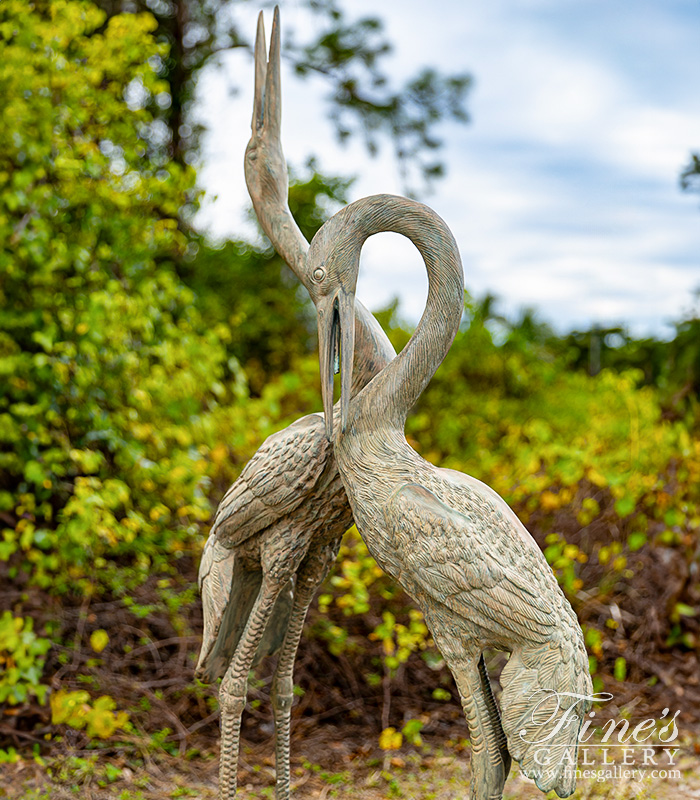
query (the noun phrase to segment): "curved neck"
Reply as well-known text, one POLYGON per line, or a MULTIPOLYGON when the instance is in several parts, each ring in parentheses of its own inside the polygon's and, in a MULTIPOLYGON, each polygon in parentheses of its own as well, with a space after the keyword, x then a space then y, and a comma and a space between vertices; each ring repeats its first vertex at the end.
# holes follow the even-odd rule
POLYGON ((349 220, 348 241, 356 241, 357 266, 362 245, 369 236, 382 231, 396 232, 409 238, 421 253, 428 273, 429 288, 425 310, 410 340, 401 352, 353 401, 350 408, 349 429, 361 422, 373 426, 383 420, 403 430, 407 414, 425 388, 450 348, 462 316, 464 297, 464 283, 462 266, 456 242, 445 222, 429 208, 414 201, 389 195, 379 195, 356 203, 349 220))
MULTIPOLYGON (((395 357, 396 353, 386 334, 370 311, 358 300, 355 304, 355 321, 356 327, 355 354, 351 395, 354 396, 395 357)), ((294 219, 288 206, 271 209, 268 204, 256 203, 254 199, 253 203, 261 226, 277 251, 303 285, 307 288, 306 261, 309 245, 294 219)))

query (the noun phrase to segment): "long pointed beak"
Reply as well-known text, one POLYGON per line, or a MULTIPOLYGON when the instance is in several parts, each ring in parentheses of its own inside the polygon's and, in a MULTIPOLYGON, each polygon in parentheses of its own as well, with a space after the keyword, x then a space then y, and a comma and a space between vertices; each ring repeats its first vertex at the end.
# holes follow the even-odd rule
POLYGON ((345 432, 349 408, 354 352, 354 295, 340 288, 336 294, 322 300, 317 307, 318 317, 320 374, 327 439, 333 441, 333 400, 334 374, 340 371, 341 377, 340 400, 340 412, 341 432, 345 432))

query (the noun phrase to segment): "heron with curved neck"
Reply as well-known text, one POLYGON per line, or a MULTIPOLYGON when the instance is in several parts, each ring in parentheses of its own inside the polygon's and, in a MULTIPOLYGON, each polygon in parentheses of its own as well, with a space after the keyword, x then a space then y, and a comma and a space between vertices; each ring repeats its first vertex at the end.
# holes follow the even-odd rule
POLYGON ((578 733, 592 693, 586 650, 578 621, 537 544, 504 500, 486 485, 463 473, 438 467, 425 460, 408 445, 404 433, 405 417, 448 352, 459 325, 463 308, 463 274, 457 246, 445 222, 428 207, 404 198, 381 194, 352 203, 324 224, 312 241, 306 265, 314 280, 312 295, 318 311, 321 381, 327 430, 357 526, 375 560, 418 602, 435 642, 455 678, 470 731, 472 750, 472 799, 501 798, 512 756, 544 792, 554 789, 562 798, 574 792, 578 733), (361 247, 369 236, 385 230, 408 236, 422 254, 430 283, 425 310, 415 331, 403 351, 351 399, 348 392, 353 362, 353 307, 361 247), (481 656, 485 647, 511 652, 503 672, 500 721, 481 656), (333 401, 333 368, 339 351, 341 362, 340 426, 336 427, 330 411, 333 401), (546 750, 547 770, 540 762, 546 750))

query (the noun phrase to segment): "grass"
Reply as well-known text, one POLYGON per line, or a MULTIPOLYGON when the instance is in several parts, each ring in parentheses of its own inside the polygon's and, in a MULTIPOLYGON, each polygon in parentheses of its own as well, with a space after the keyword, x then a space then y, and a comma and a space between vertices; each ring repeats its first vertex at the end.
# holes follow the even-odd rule
MULTIPOLYGON (((99 761, 91 757, 46 758, 44 765, 28 759, 2 765, 3 781, 0 785, 0 798, 12 800, 164 800, 183 798, 214 800, 217 796, 217 761, 213 754, 189 761, 160 753, 144 763, 132 763, 122 760, 99 761)), ((439 746, 433 743, 407 752, 399 752, 385 759, 339 753, 335 770, 302 758, 293 759, 292 795, 298 800, 345 798, 356 800, 390 800, 397 797, 415 800, 450 800, 468 795, 470 776, 468 749, 461 743, 439 746)), ((700 747, 697 740, 686 739, 679 748, 673 767, 677 774, 663 777, 653 776, 649 771, 640 779, 581 779, 572 800, 669 800, 679 798, 700 798, 700 747)), ((268 746, 244 749, 239 776, 239 797, 243 800, 266 800, 274 797, 274 767, 268 746)), ((514 767, 505 788, 504 800, 534 800, 545 796, 514 767)), ((602 750, 588 757, 596 762, 597 770, 613 769, 603 765, 602 750)), ((337 743, 326 741, 327 753, 337 747, 337 743)), ((301 741, 297 749, 306 749, 301 741)), ((546 798, 557 797, 551 791, 546 798)))

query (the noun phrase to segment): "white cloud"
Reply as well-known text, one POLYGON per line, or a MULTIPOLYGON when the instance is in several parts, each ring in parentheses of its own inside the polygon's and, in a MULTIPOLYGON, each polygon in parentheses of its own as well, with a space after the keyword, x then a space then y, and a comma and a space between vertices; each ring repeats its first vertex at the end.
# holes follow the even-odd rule
POLYGON ((626 109, 618 115, 614 126, 610 130, 608 140, 611 150, 611 159, 640 175, 645 175, 663 181, 677 183, 677 176, 691 149, 700 147, 700 113, 691 113, 657 105, 644 105, 626 109))
MULTIPOLYGON (((700 149, 700 117, 695 99, 700 52, 688 30, 688 6, 640 1, 634 13, 606 0, 510 0, 446 2, 437 13, 427 13, 423 1, 377 3, 357 0, 346 6, 353 14, 380 13, 396 48, 390 64, 402 78, 426 62, 444 71, 473 71, 477 83, 468 103, 474 122, 467 128, 451 124, 444 128, 449 176, 426 201, 448 221, 463 253, 467 286, 477 295, 491 289, 503 297, 505 308, 533 305, 558 326, 629 321, 637 331, 662 330, 663 322, 688 306, 690 292, 700 281, 700 213, 696 198, 680 195, 676 178, 691 149, 700 149)), ((230 100, 222 75, 209 75, 202 85, 202 105, 211 131, 201 183, 220 196, 199 218, 219 234, 238 232, 246 195, 242 166, 252 100, 252 66, 235 53, 228 63, 242 87, 240 98, 230 100)), ((357 141, 348 149, 338 148, 325 113, 319 82, 300 84, 284 71, 284 149, 290 163, 299 165, 314 151, 326 172, 361 173, 352 199, 376 192, 400 192, 397 171, 385 148, 382 158, 370 161, 357 141)), ((358 294, 374 309, 399 293, 404 313, 417 320, 427 294, 424 270, 410 244, 390 237, 376 237, 365 246, 358 294)), ((299 10, 282 8, 284 26, 289 17, 299 26, 299 10)), ((693 17, 700 22, 700 6, 693 17)))

